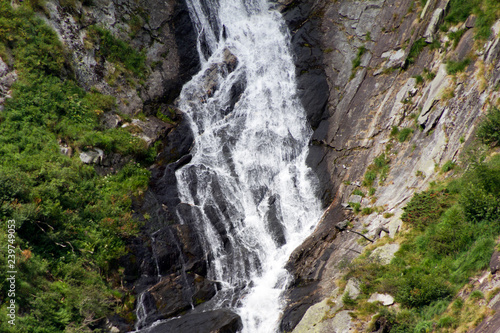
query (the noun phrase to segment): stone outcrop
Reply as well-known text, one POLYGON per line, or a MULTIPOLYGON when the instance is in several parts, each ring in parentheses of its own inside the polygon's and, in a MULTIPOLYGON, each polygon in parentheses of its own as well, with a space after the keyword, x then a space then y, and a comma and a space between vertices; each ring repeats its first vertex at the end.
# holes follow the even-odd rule
POLYGON ((3 61, 0 56, 0 111, 3 111, 3 106, 7 98, 11 98, 11 93, 10 89, 11 87, 17 79, 17 74, 15 70, 11 70, 7 64, 3 61))
MULTIPOLYGON (((473 139, 475 125, 489 107, 489 102, 497 99, 499 95, 493 88, 500 77, 498 66, 500 43, 495 31, 482 48, 475 50, 473 30, 466 31, 455 49, 445 42, 447 37, 437 29, 446 11, 447 1, 429 0, 424 8, 409 0, 350 1, 306 0, 292 3, 280 2, 282 11, 292 31, 292 43, 297 56, 299 81, 314 77, 315 84, 327 83, 327 90, 318 89, 309 95, 320 101, 327 95, 327 102, 316 108, 302 95, 302 100, 314 131, 308 162, 317 173, 320 181, 320 194, 327 209, 313 234, 292 254, 287 267, 293 273, 294 281, 287 292, 288 303, 281 321, 281 331, 292 331, 310 306, 323 301, 336 286, 332 281, 341 276, 339 263, 348 262, 362 251, 363 247, 357 242, 358 236, 352 233, 340 232, 335 226, 346 218, 351 221, 353 230, 366 229, 369 237, 375 238, 378 230, 388 230, 391 238, 401 230, 401 209, 415 192, 426 189, 430 181, 440 177, 437 172, 445 162, 455 160, 473 139), (369 165, 383 152, 388 159, 389 172, 384 180, 378 176, 373 183, 375 194, 369 199, 350 196, 355 189, 359 189, 369 165), (456 61, 471 59, 463 74, 448 75, 445 63, 450 58, 456 61), (361 208, 370 206, 372 213, 366 216, 354 215, 345 204, 352 200, 359 201, 361 208), (440 44, 438 50, 425 46, 418 55, 409 55, 413 45, 422 39, 440 44), (408 137, 400 141, 390 133, 394 127, 408 130, 408 137)), ((475 19, 471 19, 454 29, 470 29, 475 19)), ((387 256, 383 261, 388 262, 397 249, 393 243, 387 256)), ((360 187, 366 193, 369 187, 360 187)))

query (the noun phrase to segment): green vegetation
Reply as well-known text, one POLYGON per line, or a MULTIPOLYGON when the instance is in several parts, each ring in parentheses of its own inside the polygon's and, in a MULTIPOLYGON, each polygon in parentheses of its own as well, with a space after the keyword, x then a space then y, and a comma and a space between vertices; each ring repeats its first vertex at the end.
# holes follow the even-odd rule
POLYGON ((362 197, 366 196, 365 195, 365 193, 359 189, 355 189, 352 194, 355 195, 360 195, 362 197))
POLYGON ((441 171, 444 173, 448 172, 452 170, 456 167, 456 163, 452 161, 448 161, 442 166, 441 171))
POLYGON ((446 70, 448 74, 452 75, 465 71, 471 62, 470 58, 465 58, 464 60, 458 61, 448 60, 446 63, 446 70))
POLYGON ((426 42, 424 38, 421 38, 416 41, 413 44, 410 49, 410 51, 407 58, 407 65, 415 63, 415 62, 418 57, 418 56, 428 44, 426 42))
MULTIPOLYGON (((389 167, 390 159, 383 153, 375 158, 373 163, 367 167, 367 171, 364 176, 363 186, 371 187, 371 186, 379 174, 380 176, 380 180, 383 181, 386 179, 389 171, 389 167)), ((370 190, 370 192, 375 192, 375 190, 370 190)))
POLYGON ((405 142, 414 131, 413 129, 409 128, 404 128, 400 130, 397 126, 393 126, 390 135, 393 137, 397 138, 400 143, 405 142))
POLYGON ((409 128, 404 128, 400 130, 398 134, 398 141, 401 142, 405 142, 413 132, 413 129, 409 128))
POLYGON ((138 52, 128 44, 112 35, 109 31, 97 26, 91 26, 89 29, 89 35, 92 39, 94 43, 99 43, 100 47, 98 50, 98 54, 104 57, 115 64, 120 64, 124 66, 124 68, 141 78, 145 76, 145 61, 146 57, 143 52, 138 52))
MULTIPOLYGON (((495 240, 500 234, 500 155, 491 155, 488 159, 477 149, 466 172, 459 178, 442 185, 433 184, 430 190, 415 194, 405 208, 401 218, 405 224, 407 231, 398 236, 401 247, 389 265, 380 265, 376 259, 369 256, 372 251, 367 251, 345 268, 347 272, 343 279, 356 278, 360 283, 361 294, 354 308, 353 317, 376 315, 371 323, 372 328, 376 322, 386 323, 386 332, 432 332, 466 331, 476 325, 488 314, 488 310, 477 301, 484 299, 491 300, 500 290, 494 290, 486 296, 481 291, 474 291, 465 299, 455 295, 478 273, 488 267, 489 261, 495 247, 495 240), (389 310, 382 306, 368 311, 361 307, 362 302, 375 292, 392 294, 402 307, 400 310, 389 310)), ((443 166, 443 172, 451 170, 455 164, 451 161, 443 166)), ((485 118, 480 126, 486 126, 489 120, 485 118)), ((491 114, 499 111, 490 109, 491 114)), ((389 218, 389 214, 383 216, 389 218)))
POLYGON ((449 6, 449 11, 444 21, 454 24, 465 21, 471 14, 475 14, 477 17, 475 24, 475 38, 482 40, 487 39, 491 34, 491 27, 496 20, 500 17, 500 3, 495 0, 451 0, 449 6))
POLYGON ((453 42, 453 48, 456 48, 461 39, 465 33, 466 31, 466 29, 462 29, 454 32, 450 32, 448 35, 451 41, 452 40, 453 42))
MULTIPOLYGON (((133 322, 133 296, 121 288, 121 269, 117 260, 126 253, 126 239, 137 234, 139 223, 132 216, 132 199, 141 197, 149 182, 149 171, 144 167, 153 161, 154 151, 146 148, 144 142, 122 129, 105 130, 100 123, 99 116, 114 108, 114 98, 94 92, 86 93, 72 80, 72 73, 63 48, 57 37, 33 11, 34 1, 21 3, 15 11, 8 0, 0 0, 0 49, 5 60, 14 65, 20 77, 13 87, 13 98, 8 100, 0 119, 0 221, 14 219, 16 223, 17 288, 16 292, 17 324, 14 330, 5 320, 0 321, 0 332, 89 332, 98 320, 114 312, 133 322), (130 156, 131 162, 115 174, 102 177, 90 166, 84 164, 79 160, 78 149, 102 148, 105 152, 114 152, 130 156), (59 143, 64 143, 77 151, 72 157, 61 154, 59 143)), ((111 50, 103 51, 107 56, 123 61, 133 70, 142 70, 137 58, 126 49, 114 48, 114 42, 106 33, 102 33, 104 46, 111 42, 111 50), (124 52, 130 59, 121 58, 112 52, 124 52)), ((7 294, 6 269, 0 273, 0 316, 6 318, 7 294)), ((0 253, 1 267, 7 267, 6 250, 0 253)), ((0 242, 7 245, 6 232, 0 232, 0 242)))
POLYGON ((488 111, 484 119, 477 129, 477 137, 485 144, 496 146, 500 145, 500 109, 495 107, 491 107, 488 111))
POLYGON ((361 46, 358 50, 355 59, 353 59, 352 64, 352 71, 351 78, 354 77, 355 74, 357 69, 361 64, 361 58, 363 55, 367 50, 365 46, 361 46))

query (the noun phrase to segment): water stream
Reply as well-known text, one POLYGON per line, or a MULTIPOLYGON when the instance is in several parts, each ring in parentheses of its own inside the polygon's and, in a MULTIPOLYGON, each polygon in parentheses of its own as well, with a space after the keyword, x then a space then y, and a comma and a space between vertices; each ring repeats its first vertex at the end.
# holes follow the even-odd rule
POLYGON ((195 136, 192 161, 176 172, 180 197, 184 204, 177 214, 182 223, 194 224, 209 260, 209 278, 222 284, 215 306, 233 306, 242 318, 245 332, 254 333, 275 332, 282 307, 280 296, 287 284, 289 276, 284 267, 292 251, 311 233, 321 214, 319 199, 315 197, 316 178, 305 163, 311 132, 304 110, 296 92, 295 69, 289 45, 290 35, 281 14, 273 9, 266 0, 187 0, 191 16, 199 35, 198 49, 202 62, 202 69, 183 89, 180 97, 179 108, 187 113, 195 136), (238 294, 237 300, 233 300, 235 290, 244 290, 238 294))

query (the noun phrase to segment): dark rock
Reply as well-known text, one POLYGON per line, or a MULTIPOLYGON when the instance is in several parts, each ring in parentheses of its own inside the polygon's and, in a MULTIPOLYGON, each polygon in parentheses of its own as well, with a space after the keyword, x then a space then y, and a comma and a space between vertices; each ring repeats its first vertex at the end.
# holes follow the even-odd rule
POLYGON ((101 117, 101 121, 105 127, 110 128, 116 128, 121 125, 123 120, 122 119, 119 115, 112 113, 106 113, 101 117))
POLYGON ((465 27, 469 29, 474 28, 475 24, 477 18, 476 15, 470 15, 467 19, 465 23, 465 27))
POLYGON ((232 311, 228 309, 221 309, 217 310, 198 313, 193 313, 161 323, 149 329, 147 333, 163 333, 167 332, 184 333, 236 333, 242 329, 242 322, 240 317, 232 311))
POLYGON ((284 232, 284 228, 281 222, 283 220, 281 210, 279 196, 280 195, 276 194, 271 196, 268 200, 269 209, 265 215, 265 219, 268 224, 268 229, 272 236, 274 241, 278 246, 283 246, 286 242, 286 240, 284 232))
POLYGON ((172 275, 162 278, 162 280, 147 291, 146 307, 148 310, 148 323, 156 320, 169 318, 182 313, 192 308, 192 306, 200 304, 208 300, 214 296, 217 290, 216 283, 208 280, 194 273, 186 273, 178 276, 172 275))
POLYGON ((496 273, 500 268, 500 253, 499 251, 495 251, 492 255, 491 257, 489 267, 490 265, 490 270, 491 274, 496 274, 496 273))

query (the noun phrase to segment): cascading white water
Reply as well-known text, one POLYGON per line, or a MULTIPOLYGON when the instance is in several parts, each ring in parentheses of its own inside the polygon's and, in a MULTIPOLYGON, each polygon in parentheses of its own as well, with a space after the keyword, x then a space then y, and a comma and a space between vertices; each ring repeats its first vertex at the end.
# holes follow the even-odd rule
MULTIPOLYGON (((195 137, 192 162, 176 172, 181 202, 186 204, 177 214, 181 222, 192 224, 201 236, 205 252, 209 255, 209 278, 222 282, 224 289, 229 291, 244 288, 237 310, 244 322, 244 332, 275 332, 280 313, 280 295, 287 283, 288 275, 284 266, 291 252, 305 239, 317 222, 321 214, 319 201, 314 195, 315 177, 305 163, 311 131, 307 123, 304 110, 296 93, 295 70, 290 51, 288 30, 280 14, 270 8, 270 4, 265 0, 187 0, 191 16, 199 32, 198 48, 202 62, 202 69, 183 89, 178 106, 188 114, 195 137), (231 61, 236 68, 228 68, 231 61)), ((221 298, 219 306, 226 306, 230 303, 221 298)))

